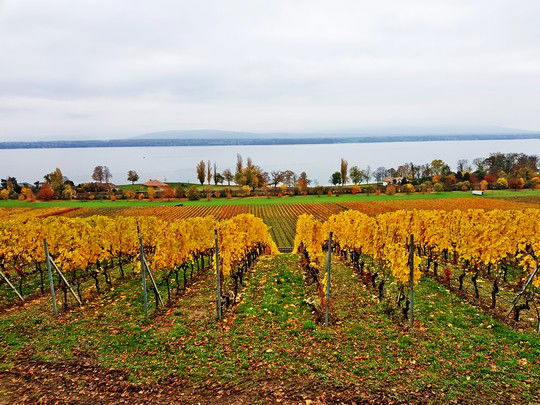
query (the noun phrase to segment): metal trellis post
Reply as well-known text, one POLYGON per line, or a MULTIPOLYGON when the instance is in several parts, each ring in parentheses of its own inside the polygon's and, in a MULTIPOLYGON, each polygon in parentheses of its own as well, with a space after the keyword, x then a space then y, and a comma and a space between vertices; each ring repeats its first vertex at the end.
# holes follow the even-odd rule
POLYGON ((329 309, 331 289, 331 274, 332 240, 333 234, 331 231, 329 235, 328 246, 327 256, 326 271, 326 285, 325 316, 325 320, 324 325, 328 327, 329 319, 329 309))
POLYGON ((47 266, 49 282, 51 291, 52 304, 53 310, 53 315, 56 316, 58 315, 57 307, 55 291, 54 282, 51 263, 51 259, 49 253, 48 247, 48 243, 46 239, 44 239, 44 245, 45 257, 47 266))

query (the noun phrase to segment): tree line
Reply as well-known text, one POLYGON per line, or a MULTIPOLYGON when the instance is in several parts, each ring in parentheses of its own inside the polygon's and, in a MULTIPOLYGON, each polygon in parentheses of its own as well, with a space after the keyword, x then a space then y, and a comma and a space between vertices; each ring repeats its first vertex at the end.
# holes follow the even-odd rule
MULTIPOLYGON (((437 159, 425 164, 405 163, 393 168, 378 167, 373 172, 369 166, 363 169, 356 165, 349 167, 349 163, 344 159, 340 160, 338 170, 331 174, 329 181, 333 186, 342 186, 352 185, 356 188, 351 192, 361 192, 358 185, 363 184, 366 192, 385 191, 388 186, 400 187, 407 191, 440 191, 480 189, 503 189, 540 188, 540 175, 538 171, 538 156, 519 153, 494 153, 486 158, 477 158, 470 162, 465 159, 457 160, 455 171, 443 160, 437 159)), ((251 190, 282 186, 283 192, 288 188, 293 188, 305 195, 313 182, 303 170, 299 175, 291 170, 279 170, 267 172, 253 162, 251 158, 245 159, 238 153, 234 170, 226 169, 220 172, 216 163, 201 160, 195 168, 198 181, 203 186, 207 184, 222 185, 226 182, 229 187, 233 183, 241 187, 247 196, 251 190)), ((19 184, 14 176, 1 179, 0 186, 0 199, 21 199, 32 200, 36 198, 44 200, 55 198, 71 199, 82 193, 112 192, 114 186, 110 183, 113 176, 108 166, 100 165, 94 168, 90 176, 93 182, 76 185, 63 174, 60 168, 46 174, 43 179, 32 184, 24 183, 19 184)), ((140 178, 136 170, 129 170, 126 179, 134 185, 140 178)), ((172 197, 186 196, 184 191, 165 193, 172 197)), ((190 192, 195 195, 196 189, 190 192)))

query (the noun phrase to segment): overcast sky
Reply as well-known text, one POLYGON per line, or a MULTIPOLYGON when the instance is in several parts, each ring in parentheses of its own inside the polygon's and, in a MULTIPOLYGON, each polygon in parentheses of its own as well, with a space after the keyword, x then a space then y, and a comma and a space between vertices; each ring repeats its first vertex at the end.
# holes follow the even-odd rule
POLYGON ((92 0, 0 0, 0 140, 52 138, 100 138, 121 137, 162 130, 207 128, 264 131, 295 131, 410 126, 501 126, 540 131, 540 0, 359 1, 271 0, 266 1, 92 0))

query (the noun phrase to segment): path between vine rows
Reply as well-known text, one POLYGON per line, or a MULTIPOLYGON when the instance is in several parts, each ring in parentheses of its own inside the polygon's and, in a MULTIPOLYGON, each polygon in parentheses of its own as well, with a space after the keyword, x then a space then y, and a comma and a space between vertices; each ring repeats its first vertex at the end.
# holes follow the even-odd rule
MULTIPOLYGON (((127 306, 121 317, 99 303, 63 316, 61 320, 43 321, 41 332, 28 329, 28 340, 17 342, 21 346, 0 358, 4 371, 0 371, 0 403, 70 402, 87 403, 197 403, 302 402, 306 400, 321 402, 401 403, 428 401, 507 402, 526 401, 538 388, 538 352, 521 346, 522 336, 507 336, 503 325, 485 329, 477 326, 494 321, 458 300, 429 279, 419 289, 419 318, 416 334, 410 334, 405 325, 383 314, 373 294, 365 288, 351 269, 337 262, 334 267, 332 292, 335 324, 328 328, 315 324, 310 308, 304 301, 313 291, 313 286, 306 286, 295 255, 262 257, 251 272, 239 305, 217 326, 214 317, 214 280, 210 272, 201 276, 184 297, 180 297, 173 307, 154 319, 150 326, 141 326, 139 309, 127 306), (444 300, 444 312, 431 307, 444 300), (509 373, 513 376, 509 384, 500 381, 509 373), (528 359, 515 368, 515 359, 528 359), (471 348, 465 344, 472 333, 471 348), (61 337, 68 329, 71 338, 61 337), (54 347, 64 341, 68 347, 54 347), (5 358, 15 354, 23 359, 5 358)), ((15 328, 38 314, 0 315, 0 325, 12 322, 15 328)), ((129 297, 136 294, 132 285, 124 293, 129 297)), ((123 293, 116 292, 110 300, 116 302, 123 293)))

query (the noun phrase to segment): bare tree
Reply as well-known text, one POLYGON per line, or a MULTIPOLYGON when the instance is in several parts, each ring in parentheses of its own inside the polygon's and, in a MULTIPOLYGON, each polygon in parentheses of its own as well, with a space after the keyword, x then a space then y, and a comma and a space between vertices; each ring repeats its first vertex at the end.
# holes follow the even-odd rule
POLYGON ((104 179, 104 175, 103 166, 96 166, 93 171, 92 176, 91 176, 93 180, 97 182, 102 183, 104 179))
POLYGON ((234 180, 234 176, 231 170, 229 169, 227 169, 223 171, 223 175, 224 179, 228 182, 229 187, 231 182, 232 181, 234 180))
POLYGON ((274 186, 274 188, 276 188, 278 184, 284 181, 284 172, 280 171, 272 171, 270 174, 271 182, 274 186))
POLYGON ((105 182, 106 183, 108 184, 110 179, 113 177, 108 167, 107 166, 103 166, 103 175, 105 182))
POLYGON ((467 159, 459 159, 456 166, 458 172, 464 172, 470 170, 471 168, 467 159))
POLYGON ((213 168, 213 176, 215 185, 217 186, 219 181, 217 169, 217 167, 216 163, 214 163, 213 168))
POLYGON ((295 185, 296 181, 295 182, 296 176, 294 172, 290 170, 285 170, 287 171, 282 172, 283 176, 283 178, 282 182, 289 187, 293 187, 295 185))
POLYGON ((374 172, 374 176, 377 182, 380 183, 382 182, 385 177, 387 177, 388 172, 386 168, 384 167, 378 167, 374 172))

